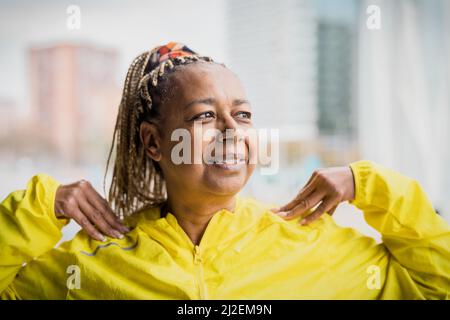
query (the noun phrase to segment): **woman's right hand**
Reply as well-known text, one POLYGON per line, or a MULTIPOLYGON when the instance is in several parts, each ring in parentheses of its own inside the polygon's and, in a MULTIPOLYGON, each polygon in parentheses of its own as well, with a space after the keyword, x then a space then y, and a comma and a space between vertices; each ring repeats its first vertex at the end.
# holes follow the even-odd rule
POLYGON ((131 231, 122 224, 121 220, 116 216, 106 201, 92 186, 88 181, 82 180, 72 184, 64 185, 59 186, 56 192, 55 203, 55 214, 58 219, 67 218, 75 220, 90 236, 99 241, 106 241, 105 235, 115 238, 123 239, 123 233, 131 231))

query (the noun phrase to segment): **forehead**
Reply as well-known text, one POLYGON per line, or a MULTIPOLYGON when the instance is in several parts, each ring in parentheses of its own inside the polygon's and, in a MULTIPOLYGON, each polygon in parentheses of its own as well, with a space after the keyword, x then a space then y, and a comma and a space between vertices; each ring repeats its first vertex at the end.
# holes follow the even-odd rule
POLYGON ((176 89, 174 93, 174 98, 188 101, 200 98, 214 98, 218 100, 229 99, 243 99, 246 97, 244 88, 236 75, 228 69, 220 65, 211 63, 200 62, 184 66, 181 66, 179 70, 170 75, 170 82, 176 89))

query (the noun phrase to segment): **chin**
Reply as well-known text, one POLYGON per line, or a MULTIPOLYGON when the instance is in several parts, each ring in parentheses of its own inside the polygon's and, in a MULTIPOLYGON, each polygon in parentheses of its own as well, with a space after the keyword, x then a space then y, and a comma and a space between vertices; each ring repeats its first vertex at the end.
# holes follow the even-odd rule
POLYGON ((209 192, 214 194, 223 196, 228 195, 234 195, 238 193, 245 185, 248 179, 248 178, 244 169, 244 172, 241 172, 234 175, 218 175, 208 174, 205 178, 204 186, 209 192))

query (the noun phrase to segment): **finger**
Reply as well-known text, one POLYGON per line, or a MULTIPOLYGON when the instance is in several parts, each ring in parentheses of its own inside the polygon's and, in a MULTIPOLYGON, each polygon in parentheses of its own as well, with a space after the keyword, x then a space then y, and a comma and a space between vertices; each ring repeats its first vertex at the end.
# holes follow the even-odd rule
POLYGON ((72 216, 75 221, 88 233, 88 235, 97 240, 102 242, 106 241, 106 237, 102 234, 92 225, 87 217, 83 215, 83 213, 78 209, 76 209, 73 214, 72 216))
POLYGON ((274 213, 287 211, 291 210, 298 205, 302 198, 304 198, 308 196, 314 191, 315 187, 315 176, 312 176, 307 184, 303 187, 295 198, 287 204, 279 208, 275 208, 275 210, 271 209, 274 213))
POLYGON ((326 212, 330 215, 331 217, 334 213, 337 207, 337 205, 335 206, 326 212))
POLYGON ((124 237, 119 231, 114 229, 105 219, 104 217, 97 209, 90 205, 86 199, 79 199, 79 207, 84 215, 90 220, 90 222, 104 234, 108 235, 111 237, 120 239, 124 237))
POLYGON ((87 201, 93 206, 101 213, 108 223, 110 225, 115 229, 121 233, 126 233, 130 231, 115 214, 110 207, 105 199, 88 183, 85 190, 87 201))
POLYGON ((122 233, 126 233, 130 232, 130 229, 123 224, 123 222, 114 214, 109 212, 104 215, 104 217, 107 222, 117 230, 122 233))
POLYGON ((292 210, 278 213, 281 216, 288 220, 290 220, 301 216, 310 209, 317 205, 317 204, 323 200, 326 195, 323 191, 319 191, 317 190, 305 198, 299 200, 299 204, 295 207, 292 210))
POLYGON ((311 182, 313 179, 314 177, 315 179, 316 175, 317 174, 313 173, 310 175, 310 177, 307 182, 306 182, 304 187, 308 186, 311 182))
POLYGON ((311 193, 315 190, 314 189, 315 185, 311 181, 310 183, 303 187, 294 199, 292 200, 287 204, 279 208, 279 211, 287 211, 292 209, 299 204, 300 199, 306 197, 311 193))
POLYGON ((319 206, 309 215, 301 220, 299 223, 303 225, 308 224, 317 219, 322 215, 329 210, 333 208, 336 204, 335 198, 325 198, 319 206))
POLYGON ((99 196, 96 201, 90 201, 92 205, 94 205, 97 210, 101 213, 103 217, 108 223, 111 226, 116 230, 121 233, 126 233, 130 231, 130 229, 125 226, 121 220, 117 217, 109 206, 105 199, 104 199, 99 196))

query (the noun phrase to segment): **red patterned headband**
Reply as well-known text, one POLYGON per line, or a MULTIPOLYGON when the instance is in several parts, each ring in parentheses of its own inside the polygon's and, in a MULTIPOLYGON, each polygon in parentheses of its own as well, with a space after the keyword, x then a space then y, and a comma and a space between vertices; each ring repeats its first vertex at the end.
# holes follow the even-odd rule
POLYGON ((139 88, 141 96, 147 103, 147 107, 151 109, 152 101, 149 91, 149 86, 157 87, 158 78, 162 76, 167 69, 172 69, 175 65, 184 64, 201 60, 209 62, 214 62, 211 58, 204 56, 200 56, 195 52, 183 44, 175 42, 168 42, 170 43, 155 48, 146 55, 146 59, 145 66, 142 72, 139 84, 139 88))
POLYGON ((169 42, 168 44, 157 47, 152 50, 146 67, 145 69, 145 73, 151 72, 154 69, 160 64, 165 61, 169 59, 173 59, 179 57, 197 55, 197 53, 192 50, 185 45, 181 43, 175 42, 169 42))

